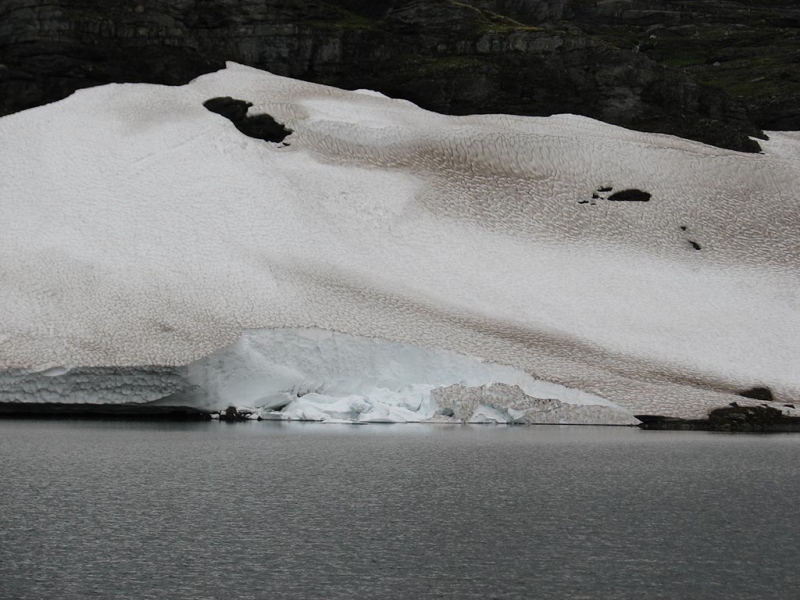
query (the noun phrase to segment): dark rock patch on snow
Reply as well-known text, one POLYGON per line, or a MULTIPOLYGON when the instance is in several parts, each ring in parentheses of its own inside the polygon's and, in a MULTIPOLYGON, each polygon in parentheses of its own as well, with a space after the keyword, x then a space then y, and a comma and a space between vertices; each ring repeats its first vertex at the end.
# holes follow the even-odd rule
POLYGON ((775 400, 771 391, 768 387, 755 387, 738 393, 738 395, 744 397, 757 400, 761 400, 771 402, 775 400))
POLYGON ((689 242, 694 250, 701 250, 701 245, 694 241, 690 240, 689 241, 689 242))
POLYGON ((253 103, 228 97, 218 97, 207 100, 203 105, 206 109, 229 119, 241 133, 253 138, 276 143, 282 142, 293 131, 277 121, 271 116, 266 114, 248 116, 247 112, 253 103))
POLYGON ((637 189, 626 189, 613 194, 607 199, 610 201, 643 202, 647 202, 651 199, 651 194, 637 189))
POLYGON ((597 191, 601 193, 607 193, 613 191, 613 187, 607 186, 609 187, 604 187, 600 187, 597 191))

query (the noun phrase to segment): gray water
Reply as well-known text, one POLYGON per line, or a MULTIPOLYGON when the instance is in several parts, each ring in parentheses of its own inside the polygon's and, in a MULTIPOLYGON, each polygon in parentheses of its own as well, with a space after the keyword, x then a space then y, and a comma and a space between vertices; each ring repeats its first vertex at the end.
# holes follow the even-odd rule
POLYGON ((163 423, 0 421, 0 599, 156 599, 518 598, 756 599, 800 597, 800 518, 798 514, 800 437, 642 431, 624 428, 395 425, 355 426, 259 423, 163 423))

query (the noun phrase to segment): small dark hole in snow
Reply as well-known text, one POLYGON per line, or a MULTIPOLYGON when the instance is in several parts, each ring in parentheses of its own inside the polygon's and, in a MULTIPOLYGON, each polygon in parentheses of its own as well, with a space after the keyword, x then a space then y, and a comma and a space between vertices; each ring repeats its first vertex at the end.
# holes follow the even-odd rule
POLYGON ((757 400, 769 401, 770 402, 774 401, 773 395, 771 391, 768 387, 755 387, 738 393, 738 395, 744 397, 757 400))
POLYGON ((599 199, 600 197, 597 193, 593 193, 592 195, 592 199, 599 199))
POLYGON ((695 251, 696 250, 701 250, 701 245, 693 241, 689 240, 689 242, 695 251))
POLYGON ((597 191, 601 193, 605 193, 610 192, 613 190, 613 187, 599 187, 597 191))
POLYGON ((646 202, 650 200, 652 194, 636 189, 627 189, 615 193, 609 196, 608 200, 613 201, 627 201, 646 202))
POLYGON ((240 132, 250 137, 275 143, 282 142, 293 131, 266 114, 251 116, 247 116, 248 109, 253 103, 228 97, 216 97, 208 100, 202 105, 208 110, 224 117, 231 121, 240 132))
POLYGON ((680 226, 680 228, 682 231, 686 231, 687 230, 687 226, 680 226))
POLYGON ((581 200, 577 202, 579 203, 577 204, 587 204, 590 202, 587 200, 581 200))

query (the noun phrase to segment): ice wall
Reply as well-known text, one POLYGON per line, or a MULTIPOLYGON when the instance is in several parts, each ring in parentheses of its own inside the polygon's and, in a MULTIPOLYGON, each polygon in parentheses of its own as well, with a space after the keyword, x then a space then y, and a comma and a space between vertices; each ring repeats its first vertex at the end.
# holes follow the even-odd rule
MULTIPOLYGON (((562 407, 557 420, 541 419, 535 422, 634 424, 638 422, 629 411, 597 396, 534 378, 521 370, 442 350, 433 350, 396 342, 315 329, 248 330, 234 344, 192 364, 185 371, 187 387, 192 393, 180 399, 181 403, 212 410, 234 405, 269 418, 308 420, 379 422, 420 422, 442 415, 435 398, 438 390, 450 386, 463 390, 465 396, 480 386, 502 383, 541 403, 562 407)), ((179 400, 171 396, 166 402, 174 403, 179 400)), ((468 421, 474 409, 468 416, 459 420, 468 421)))

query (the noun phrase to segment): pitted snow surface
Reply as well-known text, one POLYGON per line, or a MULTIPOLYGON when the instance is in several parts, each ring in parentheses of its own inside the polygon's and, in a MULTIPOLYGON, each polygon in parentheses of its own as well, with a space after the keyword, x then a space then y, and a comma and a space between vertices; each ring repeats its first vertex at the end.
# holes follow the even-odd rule
POLYGON ((528 372, 535 377, 604 397, 638 412, 696 416, 732 400, 734 391, 768 385, 778 400, 800 402, 800 227, 800 140, 792 135, 775 134, 762 155, 738 154, 671 137, 633 132, 580 117, 439 116, 405 102, 299 82, 232 64, 185 86, 113 85, 81 91, 63 101, 0 119, 0 200, 4 230, 0 240, 0 367, 5 369, 188 364, 233 343, 243 330, 313 327, 478 356, 528 372), (248 114, 267 113, 294 131, 287 147, 245 137, 227 120, 202 108, 205 99, 227 95, 254 103, 248 114), (601 185, 652 193, 648 203, 587 200, 601 185))

